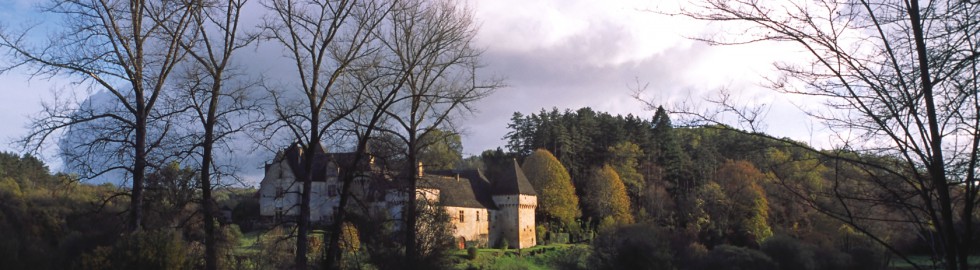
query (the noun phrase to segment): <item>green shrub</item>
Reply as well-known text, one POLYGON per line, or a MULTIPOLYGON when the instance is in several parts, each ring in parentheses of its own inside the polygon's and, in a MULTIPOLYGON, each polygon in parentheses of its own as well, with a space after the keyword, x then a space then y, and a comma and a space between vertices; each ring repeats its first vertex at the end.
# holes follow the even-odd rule
POLYGON ((550 234, 549 232, 544 225, 538 225, 535 227, 536 239, 536 243, 541 244, 551 244, 550 239, 548 239, 550 234))
POLYGON ((468 259, 473 260, 475 260, 477 257, 478 253, 478 249, 475 247, 470 247, 467 249, 467 253, 468 259))
POLYGON ((776 262, 781 270, 814 270, 818 267, 814 259, 814 253, 812 247, 792 237, 784 235, 777 235, 768 239, 762 243, 761 250, 776 262))
POLYGON ((674 269, 672 262, 674 253, 670 246, 666 232, 662 229, 652 224, 633 224, 606 230, 593 241, 591 258, 594 268, 601 269, 674 269))
POLYGON ((158 231, 143 231, 122 236, 111 246, 101 246, 90 252, 83 255, 80 259, 80 268, 85 269, 186 269, 191 268, 187 259, 187 248, 186 244, 179 234, 172 230, 160 230, 158 231))
POLYGON ((850 255, 831 247, 823 247, 817 246, 814 250, 814 260, 817 264, 817 269, 822 270, 828 270, 849 269, 851 264, 852 259, 850 255))
POLYGON ((727 245, 718 245, 707 254, 699 267, 695 267, 695 269, 737 270, 775 270, 777 267, 776 263, 768 256, 760 251, 746 248, 727 245))
POLYGON ((563 249, 556 250, 551 260, 550 264, 554 269, 563 270, 582 270, 589 269, 588 260, 589 259, 591 250, 587 247, 583 245, 576 245, 563 249))

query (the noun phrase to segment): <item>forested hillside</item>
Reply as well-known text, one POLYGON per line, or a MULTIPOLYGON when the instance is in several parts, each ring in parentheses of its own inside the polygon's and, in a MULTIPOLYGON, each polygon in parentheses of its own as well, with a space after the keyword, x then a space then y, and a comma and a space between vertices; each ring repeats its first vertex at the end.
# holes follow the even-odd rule
POLYGON ((569 232, 572 239, 587 239, 594 233, 598 236, 594 250, 598 265, 604 260, 620 267, 648 265, 643 263, 633 265, 620 263, 632 260, 645 260, 640 254, 622 253, 623 237, 631 238, 644 233, 655 233, 670 241, 661 247, 643 242, 644 248, 663 248, 676 267, 696 268, 728 256, 745 257, 760 256, 777 262, 781 269, 839 269, 843 267, 866 269, 885 267, 889 260, 902 261, 904 256, 929 254, 928 232, 915 230, 909 223, 906 205, 912 203, 907 191, 883 189, 873 183, 897 181, 886 173, 894 170, 893 157, 861 155, 844 151, 815 149, 801 142, 738 130, 723 126, 675 127, 662 107, 649 120, 630 115, 624 117, 583 108, 573 111, 545 110, 529 115, 515 113, 509 125, 507 150, 485 151, 481 158, 492 175, 500 159, 515 158, 524 161, 526 171, 532 181, 541 174, 537 160, 543 154, 554 157, 567 172, 574 186, 574 194, 540 193, 539 224, 544 223, 548 235, 569 232), (576 222, 552 212, 563 207, 581 211, 576 222), (554 201, 563 201, 566 205, 552 206, 554 201), (842 156, 858 162, 841 162, 842 156), (804 268, 786 268, 799 263, 804 268), (625 192, 614 191, 625 185, 625 192))

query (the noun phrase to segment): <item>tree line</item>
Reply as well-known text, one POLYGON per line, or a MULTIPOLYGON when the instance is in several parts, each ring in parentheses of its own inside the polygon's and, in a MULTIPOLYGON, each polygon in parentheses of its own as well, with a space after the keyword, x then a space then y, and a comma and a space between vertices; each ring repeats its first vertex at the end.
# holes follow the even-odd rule
MULTIPOLYGON (((697 269, 708 256, 730 256, 720 252, 766 252, 764 259, 779 261, 782 257, 805 258, 805 268, 785 268, 802 262, 783 262, 783 269, 837 269, 841 267, 884 268, 892 258, 907 260, 911 256, 933 256, 938 244, 930 239, 936 230, 917 228, 904 209, 918 201, 908 198, 913 192, 894 185, 901 179, 890 175, 895 172, 896 157, 835 150, 816 150, 803 143, 719 125, 674 128, 667 111, 659 107, 650 121, 631 116, 615 116, 584 108, 560 112, 556 109, 529 115, 515 114, 509 125, 508 150, 486 150, 480 157, 489 174, 493 173, 498 160, 512 158, 523 160, 525 172, 539 194, 538 221, 547 235, 571 234, 573 239, 586 239, 598 232, 596 256, 613 256, 621 237, 635 237, 641 230, 671 240, 660 248, 655 244, 636 244, 665 250, 643 252, 665 252, 665 259, 682 269, 697 269), (776 246, 787 245, 804 254, 778 254, 776 246), (851 162, 842 162, 839 156, 847 156, 851 162)), ((638 260, 642 258, 626 256, 609 262, 638 260)))

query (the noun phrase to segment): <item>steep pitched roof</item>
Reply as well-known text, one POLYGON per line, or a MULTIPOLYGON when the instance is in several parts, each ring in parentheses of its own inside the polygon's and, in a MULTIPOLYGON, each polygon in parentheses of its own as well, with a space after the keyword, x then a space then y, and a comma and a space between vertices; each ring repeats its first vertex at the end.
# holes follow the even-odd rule
MULTIPOLYGON (((353 159, 355 153, 326 153, 319 143, 314 146, 314 155, 312 167, 313 175, 313 181, 318 182, 326 181, 328 177, 337 177, 342 169, 348 168, 352 165, 353 159), (327 169, 331 164, 334 164, 340 168, 327 169)), ((303 169, 302 162, 304 157, 303 152, 303 147, 298 143, 293 143, 284 151, 281 157, 287 162, 294 175, 300 180, 303 175, 303 169)), ((369 155, 362 156, 360 161, 356 168, 359 171, 373 171, 370 153, 369 155)))
POLYGON ((436 171, 430 172, 421 179, 419 185, 423 187, 436 188, 440 190, 440 200, 443 205, 450 206, 496 209, 491 196, 491 184, 479 170, 447 170, 445 171, 436 171))
POLYGON ((493 195, 514 195, 518 194, 531 195, 537 195, 529 181, 527 179, 519 165, 518 165, 516 160, 513 161, 513 166, 508 166, 507 170, 501 175, 500 179, 494 179, 493 186, 493 195))

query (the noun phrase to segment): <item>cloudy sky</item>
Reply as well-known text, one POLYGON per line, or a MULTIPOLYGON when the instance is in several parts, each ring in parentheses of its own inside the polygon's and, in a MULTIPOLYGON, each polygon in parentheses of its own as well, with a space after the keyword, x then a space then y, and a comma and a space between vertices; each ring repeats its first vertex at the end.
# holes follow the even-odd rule
MULTIPOLYGON (((671 1, 642 1, 548 0, 544 1, 504 0, 482 1, 472 0, 466 3, 473 9, 480 28, 476 41, 484 50, 485 73, 506 78, 506 87, 476 104, 477 111, 462 122, 465 132, 463 139, 465 154, 478 154, 484 150, 503 146, 507 122, 514 112, 533 113, 545 108, 574 109, 586 107, 615 114, 632 114, 649 119, 653 114, 629 94, 637 84, 648 84, 644 97, 658 104, 668 104, 685 100, 699 100, 720 88, 727 88, 740 100, 770 104, 766 119, 767 132, 809 142, 821 141, 811 123, 802 119, 798 107, 807 105, 790 97, 777 96, 759 86, 764 76, 772 73, 771 62, 793 56, 792 49, 770 44, 756 44, 731 47, 712 47, 687 38, 710 35, 722 29, 723 25, 709 25, 684 18, 661 15, 648 10, 669 10, 678 7, 671 1)), ((0 151, 20 151, 11 140, 24 135, 29 116, 38 112, 42 101, 50 99, 54 89, 71 89, 72 85, 65 80, 40 78, 29 80, 24 71, 14 71, 0 76, 0 140, 0 151)), ((16 26, 26 19, 43 20, 31 7, 36 0, 0 0, 0 22, 16 26)), ((49 163, 58 164, 56 158, 50 154, 44 157, 49 163)))

